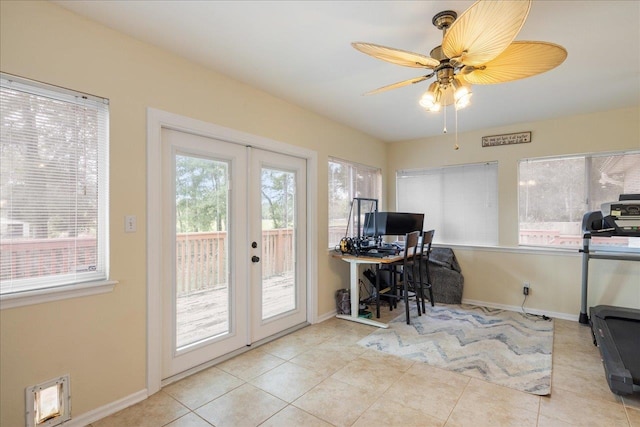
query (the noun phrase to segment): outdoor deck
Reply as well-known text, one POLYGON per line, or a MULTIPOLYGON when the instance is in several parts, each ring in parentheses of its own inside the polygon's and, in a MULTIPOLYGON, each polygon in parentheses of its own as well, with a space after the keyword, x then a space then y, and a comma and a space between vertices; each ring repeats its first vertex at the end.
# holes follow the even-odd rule
MULTIPOLYGON (((223 333, 228 330, 229 313, 227 309, 228 291, 226 286, 219 286, 213 289, 198 291, 177 297, 177 346, 180 347, 208 337, 223 333)), ((295 296, 293 272, 286 272, 281 275, 273 276, 263 281, 265 300, 263 305, 264 318, 268 318, 295 308, 295 296)))

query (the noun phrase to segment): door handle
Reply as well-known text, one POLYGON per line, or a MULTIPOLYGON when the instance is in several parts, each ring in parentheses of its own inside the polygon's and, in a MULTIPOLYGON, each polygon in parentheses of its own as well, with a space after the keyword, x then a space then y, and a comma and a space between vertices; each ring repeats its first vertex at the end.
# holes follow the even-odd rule
POLYGON ((251 261, 254 263, 256 263, 260 261, 260 258, 258 256, 254 255, 253 257, 252 255, 251 261))

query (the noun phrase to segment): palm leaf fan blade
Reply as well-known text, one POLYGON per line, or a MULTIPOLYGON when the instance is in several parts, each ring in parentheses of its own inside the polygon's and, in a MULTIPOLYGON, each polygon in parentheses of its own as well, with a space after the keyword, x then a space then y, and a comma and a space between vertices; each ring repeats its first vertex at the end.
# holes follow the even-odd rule
POLYGON ((488 63, 504 51, 513 41, 524 24, 531 6, 531 0, 513 1, 491 1, 479 0, 459 16, 446 32, 442 45, 443 52, 449 58, 456 58, 465 65, 477 66, 488 63))
POLYGON ((385 86, 368 92, 363 95, 371 95, 386 91, 406 86, 411 84, 418 83, 427 79, 428 75, 406 80, 385 86))
POLYGON ((403 66, 415 68, 433 68, 439 65, 439 61, 427 56, 412 52, 369 43, 359 42, 355 42, 351 45, 361 52, 381 60, 403 66))
POLYGON ((505 51, 493 60, 485 64, 483 68, 475 70, 467 74, 463 72, 465 81, 472 84, 491 84, 507 82, 529 77, 546 72, 560 65, 567 58, 567 52, 563 47, 553 43, 533 41, 518 41, 512 43, 505 51))

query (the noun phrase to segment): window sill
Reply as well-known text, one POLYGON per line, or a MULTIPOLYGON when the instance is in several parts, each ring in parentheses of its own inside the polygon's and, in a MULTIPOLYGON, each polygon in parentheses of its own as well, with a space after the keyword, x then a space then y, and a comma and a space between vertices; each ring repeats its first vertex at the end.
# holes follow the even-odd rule
POLYGON ((59 300, 101 294, 111 292, 118 282, 110 280, 91 282, 45 289, 21 292, 12 294, 8 294, 0 296, 0 310, 49 302, 59 300))
POLYGON ((472 250, 476 250, 488 252, 514 253, 521 254, 553 255, 580 256, 579 248, 563 248, 534 246, 490 246, 472 245, 439 243, 437 244, 433 244, 433 247, 448 247, 453 249, 472 250))

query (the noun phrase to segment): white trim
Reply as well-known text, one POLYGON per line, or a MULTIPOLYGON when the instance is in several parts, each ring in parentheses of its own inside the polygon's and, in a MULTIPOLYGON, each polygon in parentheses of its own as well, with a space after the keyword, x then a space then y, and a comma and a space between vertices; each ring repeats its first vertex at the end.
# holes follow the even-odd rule
POLYGON ((163 236, 156 230, 162 230, 161 217, 158 213, 163 204, 161 194, 151 182, 158 183, 162 182, 161 147, 161 130, 163 121, 159 111, 147 109, 147 190, 146 194, 147 214, 147 338, 147 391, 152 394, 161 389, 162 351, 162 299, 161 290, 155 289, 161 281, 162 275, 161 271, 162 259, 160 248, 163 236))
POLYGON ((335 309, 331 311, 322 315, 317 318, 315 323, 320 323, 330 319, 337 316, 337 310, 335 310, 335 309))
POLYGON ((126 408, 142 401, 149 397, 146 389, 144 389, 129 395, 121 399, 114 401, 78 416, 64 423, 64 427, 83 427, 109 416, 126 408))
POLYGON ((455 249, 470 250, 477 250, 489 252, 511 253, 520 254, 552 255, 555 256, 572 256, 576 257, 581 255, 579 252, 579 248, 558 248, 544 247, 522 246, 517 247, 511 246, 484 246, 457 244, 438 243, 433 245, 432 247, 443 247, 455 249))
POLYGON ((317 246, 316 242, 317 228, 317 180, 318 160, 316 152, 308 149, 287 144, 270 139, 152 108, 147 108, 147 259, 147 392, 153 394, 161 389, 162 366, 162 299, 159 286, 161 282, 161 253, 162 229, 160 216, 162 195, 159 184, 162 178, 161 161, 161 129, 166 128, 199 135, 229 142, 303 158, 307 161, 307 243, 308 247, 307 256, 307 322, 312 323, 316 322, 317 312, 317 246))
POLYGON ((316 323, 318 314, 317 306, 318 296, 317 272, 318 254, 316 237, 318 233, 317 208, 318 180, 318 160, 316 152, 312 152, 311 156, 307 158, 307 207, 306 211, 307 219, 306 237, 308 250, 306 263, 308 288, 307 291, 307 321, 311 324, 316 323))
MULTIPOLYGON (((462 303, 466 304, 486 307, 500 309, 522 313, 522 306, 516 306, 500 304, 483 301, 467 299, 462 298, 462 303)), ((578 321, 578 315, 572 315, 565 313, 557 312, 553 312, 531 308, 525 307, 524 309, 526 313, 538 315, 544 315, 551 318, 555 318, 572 321, 578 321)))
POLYGON ((0 296, 0 310, 48 302, 65 299, 95 295, 111 292, 118 282, 111 280, 89 282, 52 288, 48 288, 9 294, 0 296))

